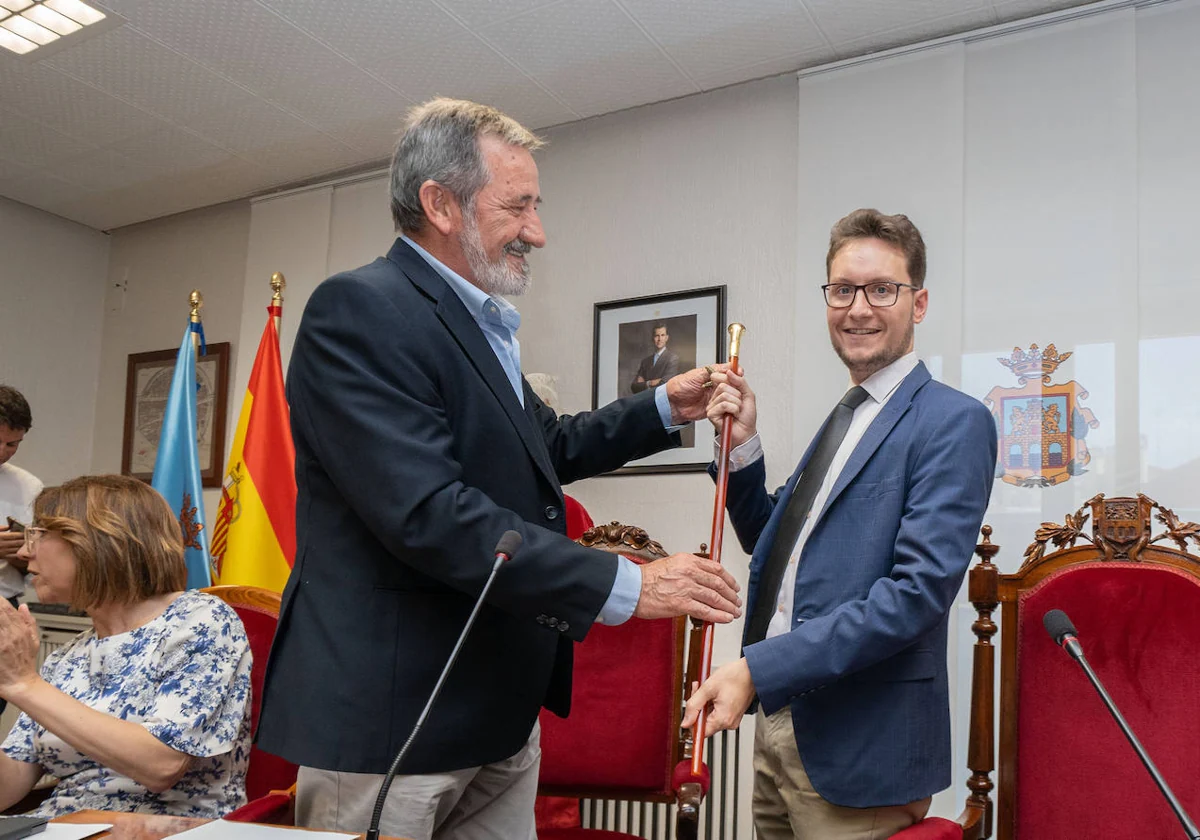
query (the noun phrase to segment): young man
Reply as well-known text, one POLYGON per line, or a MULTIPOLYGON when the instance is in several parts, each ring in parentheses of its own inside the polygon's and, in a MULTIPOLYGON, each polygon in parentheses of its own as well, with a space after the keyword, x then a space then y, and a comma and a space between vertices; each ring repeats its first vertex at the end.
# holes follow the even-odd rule
POLYGON ((738 374, 717 372, 709 419, 734 423, 728 509, 742 546, 752 554, 743 658, 718 669, 689 701, 684 724, 693 725, 701 708, 710 707, 706 733, 736 726, 757 695, 753 816, 762 840, 789 838, 885 838, 925 817, 932 794, 951 783, 950 728, 946 663, 948 614, 964 577, 990 495, 997 444, 993 420, 981 402, 933 380, 914 352, 914 328, 927 314, 924 241, 908 217, 858 209, 833 226, 827 258, 826 317, 833 348, 849 372, 850 389, 827 420, 790 480, 772 495, 767 492, 753 393, 738 374))

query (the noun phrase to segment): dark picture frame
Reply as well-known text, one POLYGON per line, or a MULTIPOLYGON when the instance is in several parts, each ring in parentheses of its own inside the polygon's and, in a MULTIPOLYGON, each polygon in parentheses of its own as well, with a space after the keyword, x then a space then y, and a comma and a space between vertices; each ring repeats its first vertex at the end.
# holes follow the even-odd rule
MULTIPOLYGON (((655 384, 657 374, 685 371, 701 365, 723 362, 726 357, 726 285, 721 285, 676 292, 595 303, 593 335, 593 377, 592 404, 594 409, 655 384), (655 327, 665 328, 667 341, 663 352, 655 362, 654 355, 658 350, 654 342, 655 327)), ((682 431, 683 446, 640 459, 614 472, 618 474, 635 474, 704 471, 713 458, 713 435, 711 425, 706 421, 689 425, 682 431)))
MULTIPOLYGON (((158 441, 178 351, 173 349, 132 354, 128 357, 121 473, 147 482, 151 481, 158 448, 158 441)), ((207 354, 197 357, 197 426, 202 486, 215 488, 222 485, 229 381, 230 342, 207 343, 207 354)))

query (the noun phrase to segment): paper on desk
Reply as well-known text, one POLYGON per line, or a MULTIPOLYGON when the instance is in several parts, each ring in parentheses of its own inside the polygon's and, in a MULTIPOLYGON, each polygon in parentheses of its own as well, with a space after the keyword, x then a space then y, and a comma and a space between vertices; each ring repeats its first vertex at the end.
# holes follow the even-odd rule
POLYGON ((61 823, 48 823, 42 832, 35 835, 39 840, 80 840, 108 830, 112 828, 112 824, 83 824, 61 823))
POLYGON ((189 840, 201 840, 205 838, 221 838, 221 840, 287 840, 288 837, 307 840, 354 840, 362 835, 357 834, 326 832, 315 833, 309 830, 221 820, 216 820, 172 836, 172 840, 176 838, 185 838, 189 840))

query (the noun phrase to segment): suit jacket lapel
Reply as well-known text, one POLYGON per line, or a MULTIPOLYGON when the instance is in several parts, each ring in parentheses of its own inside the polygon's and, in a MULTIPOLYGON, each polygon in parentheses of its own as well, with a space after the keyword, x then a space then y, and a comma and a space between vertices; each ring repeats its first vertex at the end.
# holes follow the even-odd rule
POLYGON ((535 430, 530 417, 518 400, 510 382, 494 351, 479 327, 458 296, 427 262, 401 239, 397 239, 387 257, 434 303, 437 316, 454 338, 500 404, 531 456, 553 486, 557 488, 559 483, 539 429, 535 430))
POLYGON ((932 378, 922 361, 906 376, 895 393, 872 422, 852 453, 839 475, 819 516, 832 505, 841 493, 858 474, 891 431, 899 420, 908 411, 916 392, 932 378))

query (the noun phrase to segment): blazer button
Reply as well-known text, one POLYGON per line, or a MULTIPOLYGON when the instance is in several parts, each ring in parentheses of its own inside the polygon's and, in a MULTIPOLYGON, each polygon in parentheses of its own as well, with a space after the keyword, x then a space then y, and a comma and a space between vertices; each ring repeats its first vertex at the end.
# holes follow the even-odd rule
POLYGON ((543 614, 536 617, 537 623, 544 625, 548 624, 549 618, 543 614))
POLYGON ((557 519, 559 515, 558 509, 554 506, 547 506, 544 510, 544 515, 546 519, 551 520, 557 519))
POLYGON ((558 625, 558 629, 562 632, 567 632, 569 629, 569 623, 565 621, 560 621, 558 625))

